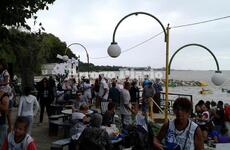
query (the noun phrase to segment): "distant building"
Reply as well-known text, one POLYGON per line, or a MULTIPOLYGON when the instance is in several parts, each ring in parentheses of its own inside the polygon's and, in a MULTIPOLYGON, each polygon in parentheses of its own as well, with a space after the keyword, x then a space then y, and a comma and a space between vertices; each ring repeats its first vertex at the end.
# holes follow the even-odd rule
POLYGON ((68 74, 68 76, 76 76, 77 74, 78 67, 78 63, 74 63, 64 62, 65 63, 61 63, 57 64, 59 63, 44 64, 42 67, 42 75, 56 75, 60 74, 63 75, 68 74))

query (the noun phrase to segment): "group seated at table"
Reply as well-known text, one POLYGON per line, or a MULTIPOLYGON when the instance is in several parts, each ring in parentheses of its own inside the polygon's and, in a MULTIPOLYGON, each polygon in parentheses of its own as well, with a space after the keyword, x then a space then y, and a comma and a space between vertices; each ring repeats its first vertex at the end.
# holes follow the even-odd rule
POLYGON ((115 111, 115 103, 109 103, 107 111, 103 115, 95 113, 87 117, 88 108, 86 104, 81 105, 78 111, 72 113, 71 121, 72 123, 71 132, 70 134, 72 138, 71 147, 75 147, 73 149, 81 150, 86 149, 96 149, 100 150, 105 148, 105 150, 113 148, 119 144, 121 144, 125 147, 135 146, 140 148, 145 147, 149 145, 148 137, 149 135, 145 117, 137 108, 135 109, 134 120, 133 124, 127 129, 120 130, 116 127, 114 119, 115 111), (125 131, 122 133, 120 132, 125 131))
POLYGON ((76 140, 72 140, 71 148, 73 149, 80 150, 85 150, 89 149, 100 150, 104 149, 105 150, 110 150, 112 146, 110 138, 108 134, 105 129, 101 128, 102 122, 102 117, 100 114, 96 113, 97 114, 93 114, 88 125, 86 126, 80 135, 77 141, 76 140))
POLYGON ((229 114, 227 114, 226 115, 228 106, 227 103, 224 109, 224 105, 222 101, 218 101, 218 103, 214 102, 215 101, 209 102, 210 101, 203 102, 205 101, 201 100, 196 104, 195 109, 195 116, 193 117, 195 122, 199 125, 201 129, 203 134, 203 138, 204 142, 206 142, 210 140, 214 141, 216 143, 230 143, 230 138, 228 126, 226 126, 226 123, 228 123, 228 117, 230 117, 229 114))

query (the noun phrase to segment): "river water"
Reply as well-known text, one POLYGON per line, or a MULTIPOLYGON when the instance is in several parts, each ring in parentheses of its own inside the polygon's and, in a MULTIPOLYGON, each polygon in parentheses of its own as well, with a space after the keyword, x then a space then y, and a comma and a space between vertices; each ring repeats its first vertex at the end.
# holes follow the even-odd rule
MULTIPOLYGON (((193 102, 195 103, 199 100, 212 100, 216 101, 221 100, 225 102, 223 103, 230 103, 230 93, 224 92, 222 92, 222 88, 224 88, 230 90, 230 71, 222 71, 225 80, 224 84, 220 86, 216 86, 211 82, 211 78, 214 73, 214 71, 208 71, 186 70, 180 71, 176 70, 178 71, 171 71, 171 74, 169 75, 169 79, 188 81, 204 81, 208 83, 208 86, 204 87, 204 88, 209 90, 213 93, 209 94, 201 94, 199 93, 202 88, 203 87, 195 86, 187 86, 169 87, 169 93, 174 93, 189 94, 193 95, 193 102)), ((165 72, 163 71, 130 71, 126 71, 122 70, 124 71, 119 71, 111 72, 113 71, 101 72, 92 72, 90 73, 90 77, 95 78, 97 78, 99 73, 103 73, 104 74, 106 78, 114 78, 123 79, 128 76, 132 79, 135 78, 139 80, 143 80, 143 78, 147 75, 149 75, 150 79, 153 79, 157 77, 160 78, 164 79, 165 77, 165 72)), ((88 75, 85 73, 81 73, 81 76, 85 75, 86 76, 88 75)))

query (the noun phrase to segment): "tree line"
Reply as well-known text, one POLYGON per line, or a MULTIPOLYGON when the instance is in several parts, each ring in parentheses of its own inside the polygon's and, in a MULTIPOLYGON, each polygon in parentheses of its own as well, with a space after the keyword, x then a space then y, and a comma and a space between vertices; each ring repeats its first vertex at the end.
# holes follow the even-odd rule
MULTIPOLYGON (((45 29, 42 25, 42 23, 37 22, 37 18, 36 14, 38 10, 48 10, 50 6, 56 1, 54 0, 41 0, 37 1, 31 0, 23 0, 17 1, 1 0, 0 11, 0 58, 5 58, 6 62, 10 64, 11 72, 19 76, 22 80, 22 86, 32 86, 34 81, 33 79, 35 74, 37 75, 41 74, 41 65, 47 63, 59 63, 62 61, 56 58, 57 54, 64 55, 67 48, 67 44, 59 39, 59 38, 52 34, 44 33, 45 29), (34 25, 38 24, 39 28, 37 32, 30 32, 31 27, 27 24, 26 19, 33 19, 34 25)), ((120 67, 118 66, 96 66, 90 62, 89 67, 90 71, 118 71, 120 67)), ((86 63, 80 62, 81 71, 88 71, 88 64, 86 63)), ((71 50, 67 50, 67 54, 70 58, 74 57, 77 58, 71 50)))

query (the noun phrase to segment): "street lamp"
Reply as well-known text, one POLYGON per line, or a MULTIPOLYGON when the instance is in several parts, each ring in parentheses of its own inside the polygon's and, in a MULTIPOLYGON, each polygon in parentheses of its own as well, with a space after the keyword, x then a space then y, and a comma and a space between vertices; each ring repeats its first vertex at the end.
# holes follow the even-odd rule
POLYGON ((119 56, 121 52, 121 49, 115 40, 115 37, 118 26, 120 25, 122 21, 126 19, 126 18, 130 16, 135 15, 141 14, 149 16, 156 20, 160 25, 161 26, 165 37, 166 47, 166 65, 165 63, 166 68, 165 77, 166 77, 165 90, 165 119, 169 118, 168 117, 168 63, 169 57, 168 59, 169 53, 169 26, 168 24, 167 31, 164 27, 160 20, 151 14, 144 12, 135 12, 130 14, 129 14, 124 17, 119 21, 114 30, 113 34, 113 38, 110 46, 109 46, 107 51, 110 57, 115 58, 119 56))
POLYGON ((213 85, 219 86, 223 84, 225 80, 222 74, 222 73, 219 68, 219 64, 217 59, 211 50, 204 46, 200 44, 192 43, 193 44, 188 44, 181 47, 177 50, 174 53, 170 59, 169 63, 168 72, 170 75, 170 70, 172 61, 176 54, 183 49, 190 46, 197 46, 203 48, 203 49, 208 51, 211 54, 215 61, 217 69, 216 68, 215 74, 212 76, 211 81, 215 84, 213 85))
MULTIPOLYGON (((87 58, 88 67, 87 71, 88 69, 88 77, 90 80, 89 67, 89 55, 87 50, 82 44, 78 43, 70 43, 72 44, 68 45, 65 51, 65 54, 66 54, 69 47, 73 45, 79 45, 85 50, 87 58)), ((64 56, 63 55, 63 57, 64 57, 64 56)), ((67 57, 68 57, 69 56, 67 56, 67 57)), ((80 63, 80 62, 79 61, 79 63, 80 63)), ((79 66, 78 65, 78 67, 79 67, 79 66)), ((66 56, 66 55, 65 55, 65 56, 66 56)))

